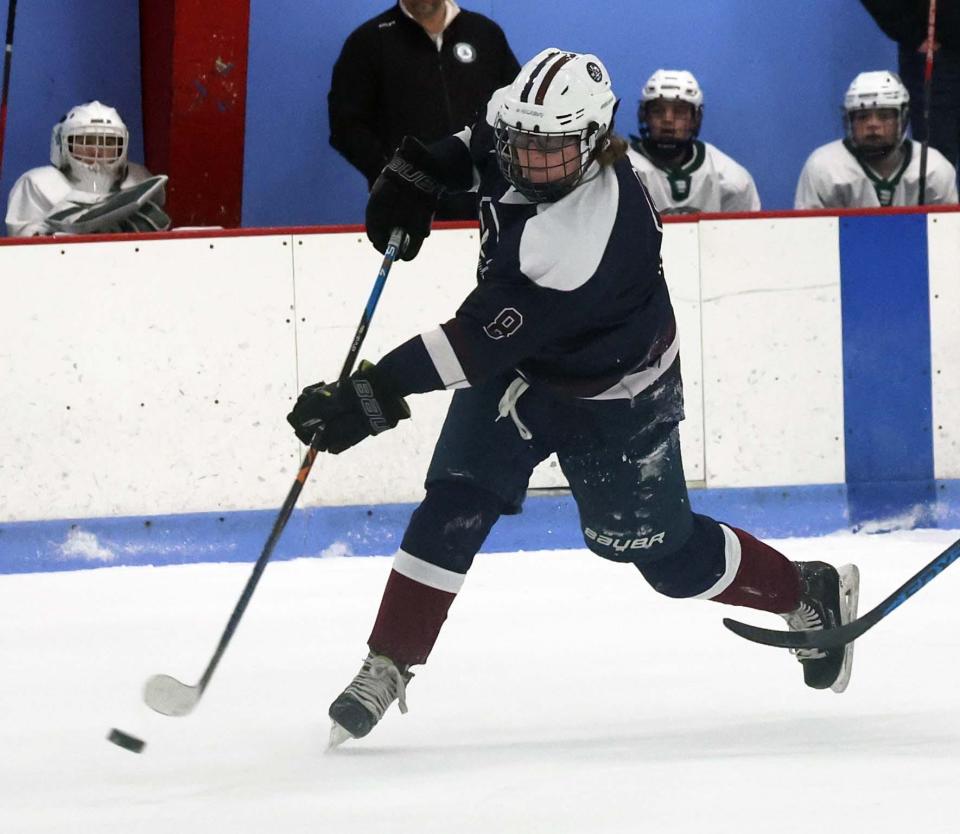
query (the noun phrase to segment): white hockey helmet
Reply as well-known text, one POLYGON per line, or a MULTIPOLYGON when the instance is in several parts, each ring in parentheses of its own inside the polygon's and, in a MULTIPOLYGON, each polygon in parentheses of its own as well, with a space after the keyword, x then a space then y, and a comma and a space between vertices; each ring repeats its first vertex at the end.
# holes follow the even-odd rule
POLYGON ((606 146, 613 123, 617 100, 611 88, 610 77, 603 63, 594 54, 581 54, 550 48, 541 52, 523 66, 514 83, 498 92, 495 123, 497 156, 502 173, 516 190, 534 202, 551 202, 561 198, 581 182, 599 150, 606 146), (576 153, 566 151, 563 162, 530 167, 529 152, 549 153, 576 146, 576 153), (518 150, 524 155, 524 165, 520 165, 521 159, 518 150))
POLYGON ((687 102, 693 107, 693 125, 690 137, 682 142, 672 142, 656 143, 663 146, 663 150, 673 152, 681 146, 689 143, 698 135, 702 121, 704 96, 697 80, 691 72, 684 70, 659 69, 652 74, 643 87, 638 108, 638 121, 640 136, 644 139, 650 138, 649 128, 646 121, 646 108, 649 103, 658 100, 687 102))
POLYGON ((51 162, 81 189, 98 193, 107 193, 126 176, 129 133, 117 110, 96 100, 73 107, 54 127, 51 136, 51 162))
POLYGON ((887 148, 885 153, 900 145, 905 135, 908 123, 910 95, 907 89, 897 74, 886 70, 863 72, 857 75, 847 90, 844 99, 844 125, 847 139, 853 144, 851 114, 857 111, 877 109, 893 109, 899 113, 899 130, 897 143, 892 147, 887 148))
POLYGON ((641 99, 644 103, 659 99, 689 102, 698 111, 703 105, 703 93, 694 75, 690 71, 658 69, 647 81, 643 87, 641 99))

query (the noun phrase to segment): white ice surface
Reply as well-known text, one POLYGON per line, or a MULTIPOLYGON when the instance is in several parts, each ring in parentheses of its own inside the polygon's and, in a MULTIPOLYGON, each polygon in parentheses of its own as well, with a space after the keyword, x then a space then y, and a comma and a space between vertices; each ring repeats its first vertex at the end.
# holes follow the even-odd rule
MULTIPOLYGON (((778 627, 773 615, 657 596, 633 569, 574 551, 479 556, 431 659, 408 687, 409 714, 392 709, 370 736, 326 755, 327 705, 357 671, 390 562, 386 557, 313 559, 271 564, 210 687, 194 713, 182 719, 154 715, 139 700, 146 677, 164 671, 192 684, 201 673, 248 575, 250 564, 104 569, 80 572, 0 576, 0 831, 4 834, 201 834, 393 834, 583 834, 587 832, 779 834, 818 832, 957 832, 955 792, 960 781, 960 610, 960 569, 943 575, 858 642, 851 687, 843 696, 804 688, 799 665, 787 652, 745 643, 720 626, 727 613, 778 627), (104 741, 112 725, 146 739, 147 749, 137 756, 104 741)), ((861 610, 866 611, 955 539, 956 531, 922 531, 871 536, 843 536, 778 542, 791 558, 859 562, 862 571, 861 610)))

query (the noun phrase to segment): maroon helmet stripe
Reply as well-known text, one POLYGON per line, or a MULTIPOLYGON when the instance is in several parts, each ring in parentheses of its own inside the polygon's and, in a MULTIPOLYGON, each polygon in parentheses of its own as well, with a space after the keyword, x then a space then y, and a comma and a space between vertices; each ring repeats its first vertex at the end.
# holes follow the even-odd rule
POLYGON ((522 91, 520 98, 521 102, 528 102, 530 92, 536 78, 546 64, 560 52, 552 52, 543 59, 532 72, 522 91))
POLYGON ((550 84, 562 66, 573 59, 574 55, 566 54, 556 61, 547 72, 541 84, 536 96, 534 104, 542 105, 548 88, 550 84))

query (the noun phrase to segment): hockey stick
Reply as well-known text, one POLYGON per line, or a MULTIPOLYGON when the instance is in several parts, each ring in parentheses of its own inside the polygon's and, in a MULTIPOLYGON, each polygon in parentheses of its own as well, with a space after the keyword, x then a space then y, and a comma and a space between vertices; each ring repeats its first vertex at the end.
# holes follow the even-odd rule
POLYGON ((929 0, 923 94, 924 94, 923 116, 925 133, 921 147, 919 185, 918 205, 924 205, 926 200, 926 185, 927 163, 930 127, 930 106, 936 20, 936 0, 929 0))
MULTIPOLYGON (((319 450, 311 443, 295 479, 279 512, 269 536, 227 624, 215 651, 198 683, 194 685, 188 685, 168 675, 161 674, 150 677, 146 682, 143 695, 146 703, 151 709, 168 716, 183 716, 189 714, 200 700, 242 617, 277 542, 282 534, 313 465, 319 450)), ((405 233, 399 228, 393 230, 375 283, 355 334, 339 377, 341 383, 349 378, 391 267, 404 243, 405 233)))
POLYGON ((0 89, 0 173, 2 173, 3 154, 5 139, 5 130, 7 115, 9 83, 12 61, 14 26, 16 12, 17 0, 9 0, 8 7, 2 85, 0 89))
POLYGON ((786 632, 756 627, 725 617, 723 622, 726 627, 740 636, 754 642, 777 647, 801 649, 811 648, 826 649, 838 647, 854 641, 892 612, 936 577, 960 557, 960 540, 957 540, 898 588, 888 597, 863 616, 837 628, 786 632))

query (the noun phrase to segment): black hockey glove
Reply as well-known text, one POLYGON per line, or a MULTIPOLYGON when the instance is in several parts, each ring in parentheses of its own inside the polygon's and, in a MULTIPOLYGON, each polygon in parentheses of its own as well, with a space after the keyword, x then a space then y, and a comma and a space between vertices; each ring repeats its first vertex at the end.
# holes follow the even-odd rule
POLYGON ((367 236, 379 252, 384 253, 392 230, 398 227, 406 232, 408 240, 400 255, 401 260, 412 260, 417 254, 425 238, 429 235, 432 221, 443 186, 437 178, 437 166, 426 147, 417 139, 407 135, 371 189, 366 209, 366 222, 367 236))
POLYGON ((368 437, 395 427, 399 421, 410 417, 410 411, 404 399, 391 392, 388 386, 378 379, 376 366, 364 360, 347 382, 326 384, 322 382, 307 387, 303 390, 287 420, 294 429, 297 436, 303 443, 310 444, 315 434, 319 433, 317 449, 337 455, 368 437))

